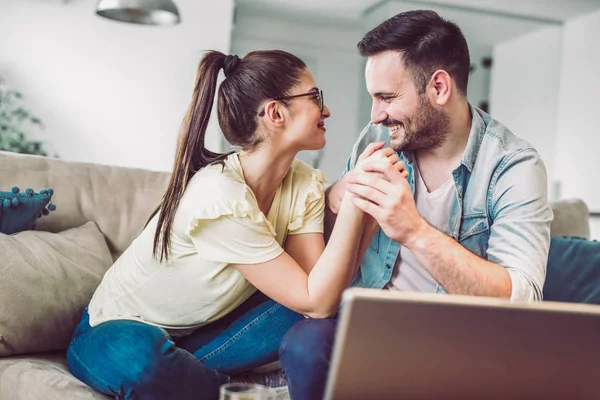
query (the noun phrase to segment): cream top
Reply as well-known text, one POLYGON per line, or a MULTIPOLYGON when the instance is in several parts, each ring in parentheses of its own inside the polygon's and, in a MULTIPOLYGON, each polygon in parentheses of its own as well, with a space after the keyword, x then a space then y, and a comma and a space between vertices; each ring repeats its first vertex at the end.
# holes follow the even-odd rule
POLYGON ((198 327, 218 319, 233 310, 251 296, 256 290, 231 264, 253 264, 266 262, 275 258, 283 252, 287 235, 306 233, 322 233, 325 203, 323 184, 325 178, 322 172, 299 160, 295 160, 276 193, 269 211, 266 217, 260 210, 252 190, 246 185, 237 153, 225 159, 224 168, 219 164, 206 167, 192 177, 177 210, 171 232, 171 250, 168 262, 159 262, 151 256, 157 220, 156 215, 128 248, 106 273, 88 307, 91 327, 109 320, 124 319, 137 320, 165 328, 175 335, 183 335, 198 327))

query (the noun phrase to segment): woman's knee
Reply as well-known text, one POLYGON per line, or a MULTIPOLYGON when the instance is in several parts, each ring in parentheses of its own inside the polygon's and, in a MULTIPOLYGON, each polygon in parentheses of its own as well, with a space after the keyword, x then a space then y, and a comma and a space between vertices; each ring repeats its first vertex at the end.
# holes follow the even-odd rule
POLYGON ((111 321, 99 325, 89 330, 72 341, 69 347, 67 355, 69 366, 75 376, 98 390, 108 394, 125 396, 132 391, 137 391, 156 382, 160 382, 161 368, 165 364, 163 359, 173 352, 175 347, 169 336, 163 329, 134 321, 111 321))

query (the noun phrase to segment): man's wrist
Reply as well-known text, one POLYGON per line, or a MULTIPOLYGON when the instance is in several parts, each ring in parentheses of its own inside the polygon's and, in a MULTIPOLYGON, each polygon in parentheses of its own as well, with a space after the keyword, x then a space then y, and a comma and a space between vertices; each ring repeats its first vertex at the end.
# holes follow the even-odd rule
POLYGON ((410 237, 403 245, 411 251, 411 252, 416 253, 428 248, 436 241, 436 237, 441 233, 436 229, 430 225, 423 219, 421 222, 411 235, 410 237))

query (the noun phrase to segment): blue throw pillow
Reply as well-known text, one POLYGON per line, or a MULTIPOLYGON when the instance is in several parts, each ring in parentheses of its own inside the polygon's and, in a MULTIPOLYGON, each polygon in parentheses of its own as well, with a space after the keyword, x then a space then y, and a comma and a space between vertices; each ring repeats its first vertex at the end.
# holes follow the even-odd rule
POLYGON ((23 194, 18 187, 13 187, 10 192, 4 192, 0 191, 0 232, 7 234, 11 234, 27 230, 34 229, 36 220, 43 215, 48 215, 49 211, 55 210, 55 205, 50 203, 53 193, 53 189, 44 189, 37 193, 28 188, 23 194))
POLYGON ((600 243, 577 237, 552 237, 551 241, 547 269, 547 276, 543 291, 544 300, 555 301, 600 304, 600 243))

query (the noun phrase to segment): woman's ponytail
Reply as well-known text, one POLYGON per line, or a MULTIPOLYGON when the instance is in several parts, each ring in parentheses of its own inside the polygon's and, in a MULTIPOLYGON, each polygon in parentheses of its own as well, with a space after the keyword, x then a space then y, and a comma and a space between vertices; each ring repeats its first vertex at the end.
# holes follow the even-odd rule
POLYGON ((193 96, 188 110, 184 118, 178 141, 173 170, 167 189, 159 205, 150 217, 147 224, 158 212, 159 216, 154 238, 153 255, 161 261, 168 259, 170 244, 170 235, 172 226, 177 208, 189 182, 195 173, 208 165, 224 160, 230 153, 221 154, 210 151, 205 146, 205 138, 217 88, 218 75, 228 56, 218 51, 209 51, 203 57, 198 67, 193 96))

